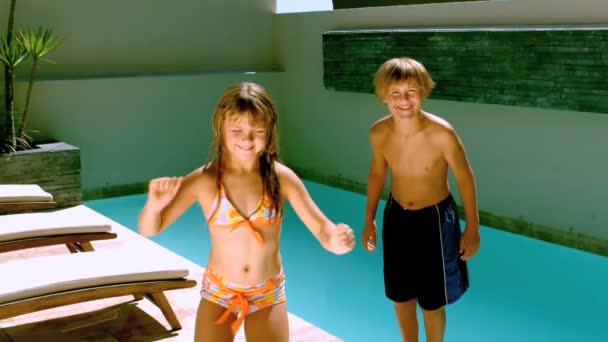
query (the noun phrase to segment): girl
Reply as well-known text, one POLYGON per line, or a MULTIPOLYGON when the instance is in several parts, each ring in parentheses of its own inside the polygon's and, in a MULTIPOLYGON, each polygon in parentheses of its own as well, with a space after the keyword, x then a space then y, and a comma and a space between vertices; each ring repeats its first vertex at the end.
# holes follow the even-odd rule
POLYGON ((201 296, 195 331, 195 341, 232 341, 240 325, 244 322, 247 341, 289 341, 288 319, 285 298, 285 281, 279 249, 280 231, 284 200, 288 200, 295 212, 324 248, 336 254, 343 254, 351 251, 354 245, 354 233, 348 225, 331 223, 314 203, 299 177, 289 168, 278 161, 277 113, 271 99, 262 86, 254 83, 241 83, 228 88, 220 99, 212 119, 214 135, 209 163, 183 177, 165 177, 153 179, 149 184, 148 200, 139 216, 139 232, 145 236, 155 235, 169 225, 195 202, 199 203, 208 222, 211 246, 208 262, 202 281, 201 296))

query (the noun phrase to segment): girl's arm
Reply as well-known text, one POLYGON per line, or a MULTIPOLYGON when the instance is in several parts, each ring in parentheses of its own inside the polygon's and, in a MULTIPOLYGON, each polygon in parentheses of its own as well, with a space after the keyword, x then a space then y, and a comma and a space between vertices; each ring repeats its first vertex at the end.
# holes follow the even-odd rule
POLYGON ((200 194, 211 191, 213 191, 213 182, 209 182, 208 175, 201 174, 201 169, 197 169, 184 177, 165 177, 153 179, 149 185, 148 199, 138 218, 138 228, 140 233, 144 236, 152 236, 159 233, 173 222, 187 210, 195 201, 199 200, 200 194))
POLYGON ((325 216, 312 199, 300 178, 289 168, 281 164, 277 163, 277 170, 279 177, 281 189, 284 196, 289 202, 300 219, 320 243, 322 247, 331 252, 337 254, 343 254, 349 252, 354 247, 354 235, 352 229, 344 224, 335 224, 325 216))

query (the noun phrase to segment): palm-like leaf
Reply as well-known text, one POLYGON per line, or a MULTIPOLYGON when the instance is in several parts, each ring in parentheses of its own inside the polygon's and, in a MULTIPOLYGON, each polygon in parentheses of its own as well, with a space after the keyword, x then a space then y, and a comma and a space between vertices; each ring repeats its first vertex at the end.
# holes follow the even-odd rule
POLYGON ((42 58, 57 48, 63 42, 57 39, 55 35, 54 36, 51 30, 40 27, 34 30, 32 29, 24 31, 20 31, 17 36, 17 40, 21 43, 29 55, 35 62, 41 59, 50 62, 52 61, 45 59, 42 58))
POLYGON ((0 61, 4 64, 11 69, 15 68, 28 57, 28 52, 19 40, 11 39, 9 42, 4 36, 0 38, 0 61))
POLYGON ((46 29, 40 27, 35 30, 20 31, 17 35, 17 40, 21 43, 28 54, 33 59, 26 98, 25 107, 22 117, 21 123, 18 130, 18 136, 23 137, 24 129, 26 125, 31 95, 38 61, 42 59, 43 60, 53 63, 49 60, 41 58, 43 57, 58 47, 62 42, 53 35, 52 30, 46 29))

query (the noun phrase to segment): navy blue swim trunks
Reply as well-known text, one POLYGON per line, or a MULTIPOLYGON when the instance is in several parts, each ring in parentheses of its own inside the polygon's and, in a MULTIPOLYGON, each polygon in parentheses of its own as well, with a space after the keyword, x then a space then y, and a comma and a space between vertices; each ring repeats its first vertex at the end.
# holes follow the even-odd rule
POLYGON ((386 297, 395 302, 403 302, 415 299, 424 310, 434 310, 455 302, 465 293, 469 286, 468 270, 466 262, 460 259, 459 250, 461 231, 456 205, 451 194, 439 203, 425 208, 414 210, 406 209, 395 200, 391 193, 384 209, 382 235, 385 291, 386 297))

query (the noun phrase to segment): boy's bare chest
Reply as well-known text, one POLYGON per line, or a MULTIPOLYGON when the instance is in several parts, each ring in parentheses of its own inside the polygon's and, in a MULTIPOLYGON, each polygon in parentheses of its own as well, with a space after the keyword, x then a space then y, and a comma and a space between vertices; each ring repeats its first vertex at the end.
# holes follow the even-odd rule
POLYGON ((393 173, 398 173, 402 175, 417 176, 423 176, 439 168, 443 165, 443 160, 441 152, 432 144, 427 140, 423 139, 409 140, 402 140, 392 139, 386 142, 385 151, 385 157, 393 173))

